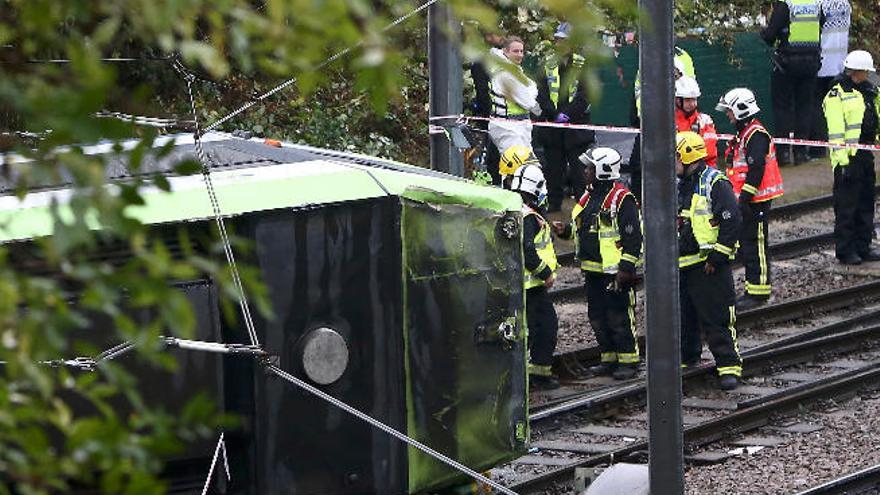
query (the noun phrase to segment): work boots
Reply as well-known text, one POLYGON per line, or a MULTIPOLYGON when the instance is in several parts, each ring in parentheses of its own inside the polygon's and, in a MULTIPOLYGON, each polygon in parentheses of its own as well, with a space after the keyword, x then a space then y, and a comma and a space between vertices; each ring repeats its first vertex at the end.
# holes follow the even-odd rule
POLYGON ((638 373, 638 368, 637 364, 618 364, 617 368, 613 371, 612 375, 615 380, 628 380, 634 378, 638 373))
POLYGON ((736 375, 728 374, 723 375, 719 376, 718 383, 719 388, 726 391, 733 390, 737 388, 739 384, 739 379, 736 375))
POLYGON ((588 369, 593 375, 600 376, 612 376, 614 372, 617 368, 617 362, 602 362, 598 365, 592 366, 588 369))

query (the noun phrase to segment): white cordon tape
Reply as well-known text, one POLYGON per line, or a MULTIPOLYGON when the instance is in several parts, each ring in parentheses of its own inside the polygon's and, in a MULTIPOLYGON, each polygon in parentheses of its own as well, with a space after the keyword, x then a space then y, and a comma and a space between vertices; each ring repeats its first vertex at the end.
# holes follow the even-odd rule
MULTIPOLYGON (((587 124, 574 124, 546 122, 534 122, 526 120, 504 119, 505 118, 456 115, 430 117, 430 122, 453 120, 458 123, 470 121, 499 121, 508 123, 521 124, 530 123, 534 126, 568 129, 575 129, 637 134, 641 133, 639 128, 587 124)), ((880 151, 880 145, 871 145, 855 143, 846 144, 842 143, 832 143, 824 141, 772 137, 774 144, 779 145, 800 145, 831 148, 846 148, 873 151, 880 151)), ((719 140, 728 141, 732 140, 735 136, 728 134, 716 134, 719 140)), ((430 133, 434 134, 435 124, 430 124, 430 133)))

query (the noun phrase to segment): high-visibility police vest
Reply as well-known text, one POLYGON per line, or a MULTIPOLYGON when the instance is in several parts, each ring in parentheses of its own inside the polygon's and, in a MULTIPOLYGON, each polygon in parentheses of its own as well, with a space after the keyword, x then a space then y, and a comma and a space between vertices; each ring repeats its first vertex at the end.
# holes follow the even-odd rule
MULTIPOLYGON (((863 94, 854 87, 848 92, 841 84, 837 82, 823 99, 823 110, 827 123, 829 142, 841 144, 854 144, 859 142, 866 105, 863 94)), ((857 150, 853 148, 835 148, 830 151, 832 167, 849 165, 850 157, 855 155, 857 150)), ((880 96, 875 98, 874 107, 880 122, 880 96)))
MULTIPOLYGON (((684 67, 684 75, 696 79, 694 64, 691 56, 684 50, 675 45, 674 50, 675 52, 674 59, 679 61, 684 67)), ((634 92, 636 103, 637 115, 641 117, 640 85, 640 71, 637 72, 634 84, 634 92)))
POLYGON ((553 273, 557 269, 558 263, 552 241, 550 225, 545 219, 532 208, 524 204, 522 210, 524 219, 530 215, 534 215, 538 221, 540 228, 534 239, 534 244, 538 255, 541 260, 540 264, 534 271, 524 270, 525 289, 529 289, 535 287, 544 285, 544 280, 536 276, 548 266, 553 273))
POLYGON ((639 258, 622 252, 618 222, 617 218, 620 205, 627 196, 635 198, 629 189, 619 183, 615 183, 603 199, 600 209, 600 213, 597 217, 598 221, 585 226, 584 221, 580 216, 590 198, 590 191, 586 191, 572 210, 572 222, 575 232, 575 252, 579 253, 579 237, 576 230, 583 228, 589 228, 591 233, 597 233, 601 260, 581 260, 581 270, 599 273, 616 274, 621 260, 627 260, 635 265, 640 263, 639 258))
MULTIPOLYGON (((557 61, 551 59, 545 66, 546 77, 549 89, 549 96, 554 105, 558 106, 561 81, 561 76, 559 70, 559 65, 557 61)), ((585 58, 577 54, 573 54, 571 67, 575 69, 579 72, 585 62, 585 58)), ((574 95, 577 90, 578 82, 578 77, 572 77, 569 87, 569 99, 574 95)))
POLYGON ((820 49, 820 34, 819 13, 820 9, 818 0, 786 0, 790 14, 790 21, 788 43, 793 48, 799 48, 820 49))
POLYGON ((710 251, 717 250, 733 258, 734 251, 727 247, 716 243, 720 226, 712 224, 713 215, 712 211, 711 194, 714 184, 720 180, 727 180, 724 174, 718 170, 707 166, 702 172, 695 186, 690 205, 682 210, 679 215, 690 222, 693 234, 699 246, 699 253, 679 256, 679 268, 687 267, 706 260, 710 251))
POLYGON ((728 167, 726 173, 733 187, 734 192, 738 198, 740 193, 744 190, 753 194, 752 202, 754 203, 766 201, 783 196, 784 192, 782 177, 778 164, 772 138, 769 133, 757 119, 753 119, 739 134, 733 157, 732 166, 728 167), (765 158, 765 168, 762 180, 757 189, 746 183, 748 168, 746 152, 749 140, 757 132, 761 132, 767 135, 770 140, 769 151, 765 158))

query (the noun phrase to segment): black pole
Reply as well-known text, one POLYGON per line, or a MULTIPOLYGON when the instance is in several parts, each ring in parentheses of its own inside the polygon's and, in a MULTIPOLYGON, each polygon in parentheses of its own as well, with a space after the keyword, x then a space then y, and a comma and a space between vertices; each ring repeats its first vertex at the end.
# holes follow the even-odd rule
MULTIPOLYGON (((459 35, 460 27, 454 19, 448 6, 441 1, 430 6, 428 12, 428 32, 429 86, 430 116, 457 115, 462 112, 462 67, 457 44, 459 38, 449 39, 459 35)), ((455 148, 444 133, 430 134, 431 156, 431 168, 459 176, 464 176, 463 158, 460 151, 455 148)))
POLYGON ((643 208, 645 231, 645 265, 647 376, 649 427, 649 460, 650 494, 684 494, 681 403, 680 334, 678 251, 676 228, 677 209, 674 164, 673 62, 673 0, 640 0, 640 53, 639 60, 641 75, 641 155, 643 175, 643 208))

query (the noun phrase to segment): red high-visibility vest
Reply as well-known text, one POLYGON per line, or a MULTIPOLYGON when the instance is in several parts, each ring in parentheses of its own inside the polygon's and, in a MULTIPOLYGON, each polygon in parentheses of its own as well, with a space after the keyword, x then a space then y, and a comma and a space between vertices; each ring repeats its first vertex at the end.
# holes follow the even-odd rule
POLYGON ((738 198, 745 184, 748 170, 746 151, 750 138, 757 132, 763 132, 770 137, 769 151, 765 158, 765 171, 761 182, 751 201, 755 203, 767 201, 782 196, 784 192, 782 176, 777 161, 772 136, 757 119, 753 119, 738 135, 734 145, 732 165, 725 170, 738 198))
POLYGON ((676 107, 675 111, 676 127, 677 131, 692 131, 697 133, 703 138, 706 145, 707 156, 705 160, 708 165, 717 169, 717 132, 712 119, 709 115, 696 111, 692 112, 690 116, 686 115, 682 110, 676 107))

